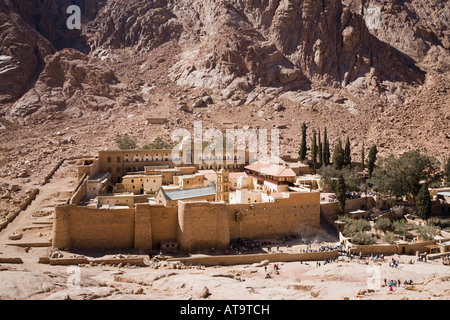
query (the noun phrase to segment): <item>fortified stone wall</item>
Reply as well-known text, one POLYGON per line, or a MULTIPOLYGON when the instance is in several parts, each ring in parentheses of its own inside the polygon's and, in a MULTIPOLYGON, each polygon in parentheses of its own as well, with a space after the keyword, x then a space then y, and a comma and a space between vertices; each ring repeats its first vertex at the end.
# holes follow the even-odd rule
MULTIPOLYGON (((365 198, 350 199, 346 201, 345 211, 354 211, 360 209, 367 210, 378 205, 373 197, 368 197, 365 198)), ((329 203, 321 204, 321 209, 323 213, 333 220, 338 218, 341 213, 338 206, 338 202, 331 202, 329 203)))
POLYGON ((271 203, 238 204, 187 202, 179 202, 178 218, 179 222, 178 237, 182 249, 191 250, 205 248, 222 248, 227 247, 231 239, 243 238, 254 239, 280 236, 297 233, 305 233, 312 228, 320 228, 320 216, 319 193, 291 193, 289 198, 279 199, 271 203))
POLYGON ((142 204, 136 204, 136 210, 135 241, 134 246, 138 249, 146 249, 159 248, 160 241, 177 240, 178 211, 178 207, 170 207, 142 204))
POLYGON ((55 206, 55 220, 53 232, 53 246, 59 248, 71 247, 76 248, 134 248, 135 214, 135 209, 98 209, 71 205, 55 206))
POLYGON ((87 194, 87 175, 84 175, 82 179, 78 184, 75 190, 69 199, 68 204, 72 204, 75 205, 79 203, 87 194))
POLYGON ((225 206, 227 213, 231 239, 243 238, 254 239, 272 237, 297 233, 305 233, 311 228, 320 228, 320 216, 319 193, 291 193, 289 198, 276 200, 276 202, 245 204, 230 204, 225 206))
POLYGON ((53 246, 59 248, 71 247, 78 248, 132 248, 147 249, 158 248, 161 241, 178 241, 183 250, 193 250, 207 248, 224 248, 228 246, 231 239, 243 238, 254 239, 281 236, 296 233, 304 233, 313 228, 320 228, 320 210, 318 193, 292 193, 289 198, 279 199, 271 203, 239 204, 227 204, 219 202, 178 202, 178 207, 169 207, 145 204, 136 204, 135 208, 125 209, 100 209, 69 205, 55 207, 55 217, 53 241, 53 246))
POLYGON ((228 221, 224 203, 192 202, 187 202, 179 201, 178 208, 178 223, 177 236, 180 246, 184 250, 193 250, 205 248, 224 248, 228 246, 230 239, 228 221))

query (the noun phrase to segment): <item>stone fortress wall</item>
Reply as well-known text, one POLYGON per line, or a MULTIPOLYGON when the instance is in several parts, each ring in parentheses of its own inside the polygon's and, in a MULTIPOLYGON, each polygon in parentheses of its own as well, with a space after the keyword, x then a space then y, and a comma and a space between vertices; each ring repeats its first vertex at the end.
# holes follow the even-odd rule
MULTIPOLYGON (((320 197, 318 192, 291 192, 288 197, 277 199, 273 202, 246 204, 226 204, 222 202, 191 201, 187 202, 179 201, 177 206, 166 206, 147 203, 137 203, 131 208, 117 208, 105 209, 91 208, 77 205, 87 194, 87 180, 102 172, 112 172, 112 183, 117 183, 124 174, 138 170, 143 171, 146 166, 164 166, 175 167, 169 150, 108 150, 99 152, 98 157, 86 159, 78 172, 79 183, 66 204, 55 207, 55 220, 53 234, 53 246, 62 249, 67 247, 80 248, 123 248, 152 249, 159 248, 162 242, 178 243, 183 250, 193 250, 205 248, 226 248, 233 239, 241 238, 258 239, 277 237, 290 234, 305 232, 311 228, 320 228, 320 197)), ((228 170, 241 170, 242 166, 237 163, 239 159, 235 158, 234 164, 223 164, 228 170)), ((220 165, 216 165, 210 169, 220 169, 220 165)), ((248 163, 248 154, 244 162, 248 163)))
POLYGON ((158 249, 162 241, 169 241, 178 242, 182 250, 193 250, 206 248, 226 248, 232 240, 237 238, 260 239, 276 237, 290 234, 306 232, 312 228, 320 228, 320 209, 318 193, 292 193, 290 198, 280 199, 273 203, 239 204, 226 204, 222 202, 187 202, 179 201, 178 206, 174 207, 146 204, 136 204, 134 208, 122 209, 99 209, 67 204, 55 207, 55 220, 53 232, 53 247, 63 249, 68 247, 77 248, 115 248, 158 249))

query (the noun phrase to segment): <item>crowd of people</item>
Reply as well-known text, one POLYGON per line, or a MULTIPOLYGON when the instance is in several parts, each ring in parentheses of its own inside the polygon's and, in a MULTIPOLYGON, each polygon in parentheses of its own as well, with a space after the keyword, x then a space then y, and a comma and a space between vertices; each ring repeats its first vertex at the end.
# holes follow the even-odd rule
POLYGON ((399 263, 399 261, 394 259, 393 257, 391 261, 389 264, 390 267, 393 268, 397 268, 399 263))
POLYGON ((226 255, 230 252, 237 254, 249 253, 262 250, 263 245, 264 246, 270 246, 271 244, 270 242, 262 241, 254 241, 244 238, 238 238, 236 242, 237 243, 234 243, 230 244, 226 251, 226 255))
POLYGON ((385 286, 389 286, 389 290, 392 291, 393 289, 393 287, 403 287, 406 285, 412 285, 413 281, 411 280, 405 280, 404 279, 403 284, 401 280, 391 280, 387 281, 387 279, 384 279, 384 284, 385 286))

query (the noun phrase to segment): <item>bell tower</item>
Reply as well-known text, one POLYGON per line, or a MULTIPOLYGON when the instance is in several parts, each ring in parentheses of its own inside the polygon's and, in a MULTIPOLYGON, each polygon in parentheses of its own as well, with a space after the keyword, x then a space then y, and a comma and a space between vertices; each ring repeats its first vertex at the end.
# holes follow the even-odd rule
POLYGON ((230 181, 229 180, 229 172, 223 169, 222 169, 217 173, 216 194, 216 201, 222 201, 226 203, 229 202, 230 181))

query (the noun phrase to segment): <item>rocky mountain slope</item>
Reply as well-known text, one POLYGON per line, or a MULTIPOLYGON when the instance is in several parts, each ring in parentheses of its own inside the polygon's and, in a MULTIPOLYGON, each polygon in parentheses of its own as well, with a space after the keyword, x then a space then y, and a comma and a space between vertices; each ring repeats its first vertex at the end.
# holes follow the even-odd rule
POLYGON ((300 142, 301 122, 307 123, 309 135, 313 129, 327 129, 332 144, 340 137, 350 136, 354 158, 358 160, 363 140, 367 149, 373 143, 378 144, 381 155, 398 154, 413 148, 443 160, 450 154, 450 72, 450 5, 447 1, 361 0, 231 0, 224 1, 170 0, 45 1, 3 0, 0 4, 0 145, 5 174, 23 171, 27 165, 31 175, 39 176, 57 158, 94 153, 100 148, 115 147, 114 137, 125 133, 135 136, 141 145, 160 135, 167 140, 177 127, 192 130, 194 121, 203 120, 203 127, 220 129, 249 127, 265 129, 280 128, 282 153, 296 155, 300 142), (82 30, 70 30, 66 27, 67 5, 79 5, 82 15, 82 30), (375 4, 381 11, 381 21, 378 29, 369 28, 366 21, 368 6, 375 4), (167 117, 166 125, 148 125, 147 118, 167 117))

